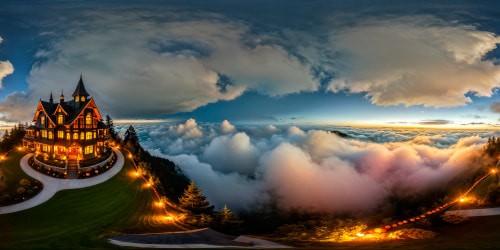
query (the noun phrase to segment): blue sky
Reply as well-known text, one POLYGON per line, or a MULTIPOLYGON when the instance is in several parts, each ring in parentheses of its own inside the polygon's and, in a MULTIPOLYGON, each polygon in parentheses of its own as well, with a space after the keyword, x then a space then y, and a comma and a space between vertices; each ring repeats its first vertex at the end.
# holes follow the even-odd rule
POLYGON ((500 41, 500 5, 490 1, 427 1, 423 2, 363 1, 146 1, 139 4, 128 1, 85 2, 81 1, 23 1, 4 1, 0 13, 0 62, 10 62, 15 72, 3 76, 0 97, 0 124, 29 120, 40 97, 47 98, 51 90, 58 96, 62 88, 70 96, 81 72, 88 88, 102 110, 116 119, 184 119, 192 117, 202 122, 219 122, 225 119, 237 123, 327 124, 348 125, 488 127, 493 128, 500 123, 495 103, 500 100, 498 89, 500 82, 499 50, 495 47, 500 41))

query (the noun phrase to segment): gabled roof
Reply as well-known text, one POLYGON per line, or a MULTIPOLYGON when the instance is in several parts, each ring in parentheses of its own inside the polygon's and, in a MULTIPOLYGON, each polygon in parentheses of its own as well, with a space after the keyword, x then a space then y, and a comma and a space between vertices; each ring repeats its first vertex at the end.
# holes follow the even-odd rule
POLYGON ((72 96, 74 97, 77 96, 81 95, 82 96, 89 96, 88 92, 86 90, 82 79, 82 75, 80 75, 80 78, 76 88, 72 96))

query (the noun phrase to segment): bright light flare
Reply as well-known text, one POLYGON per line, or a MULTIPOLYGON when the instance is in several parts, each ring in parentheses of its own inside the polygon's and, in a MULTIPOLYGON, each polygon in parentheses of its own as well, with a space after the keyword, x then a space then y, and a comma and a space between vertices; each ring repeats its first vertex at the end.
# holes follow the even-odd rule
POLYGON ((356 236, 359 237, 363 237, 366 235, 362 233, 357 233, 356 236))
POLYGON ((19 151, 23 151, 23 147, 18 147, 17 150, 19 151))
POLYGON ((128 156, 131 160, 133 157, 134 156, 130 153, 129 152, 128 156))
POLYGON ((154 204, 158 207, 163 207, 163 202, 159 201, 160 202, 157 202, 154 204))
POLYGON ((492 169, 491 168, 490 173, 494 174, 498 172, 497 171, 496 169, 492 169))

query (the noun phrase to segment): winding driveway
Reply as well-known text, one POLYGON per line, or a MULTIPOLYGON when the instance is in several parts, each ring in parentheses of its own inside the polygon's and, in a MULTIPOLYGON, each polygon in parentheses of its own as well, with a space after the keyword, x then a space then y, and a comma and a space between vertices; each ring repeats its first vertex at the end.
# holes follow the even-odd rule
POLYGON ((59 191, 69 189, 78 189, 93 186, 104 182, 110 179, 118 173, 120 172, 124 164, 124 158, 121 152, 115 149, 113 150, 117 156, 117 159, 114 166, 103 174, 94 177, 83 179, 64 179, 54 178, 43 174, 36 171, 29 166, 28 160, 33 154, 28 154, 21 159, 20 164, 21 167, 24 172, 35 179, 39 180, 43 185, 42 191, 30 199, 23 202, 8 206, 0 207, 0 214, 4 214, 13 213, 35 207, 45 202, 51 198, 59 191))

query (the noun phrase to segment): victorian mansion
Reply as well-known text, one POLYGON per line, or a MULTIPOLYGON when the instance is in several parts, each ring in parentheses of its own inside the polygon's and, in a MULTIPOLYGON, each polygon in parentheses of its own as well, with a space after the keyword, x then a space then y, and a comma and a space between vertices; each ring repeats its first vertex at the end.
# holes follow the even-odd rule
POLYGON ((33 151, 38 155, 42 155, 48 158, 66 160, 87 160, 98 156, 107 149, 108 131, 107 126, 103 123, 101 115, 93 99, 86 90, 81 75, 75 90, 72 96, 72 100, 66 101, 62 93, 58 103, 54 102, 53 98, 51 94, 48 102, 40 100, 33 119, 34 125, 27 128, 27 133, 23 140, 23 146, 33 151))

